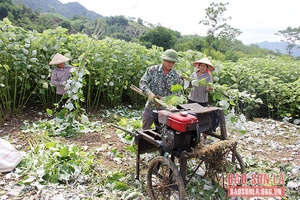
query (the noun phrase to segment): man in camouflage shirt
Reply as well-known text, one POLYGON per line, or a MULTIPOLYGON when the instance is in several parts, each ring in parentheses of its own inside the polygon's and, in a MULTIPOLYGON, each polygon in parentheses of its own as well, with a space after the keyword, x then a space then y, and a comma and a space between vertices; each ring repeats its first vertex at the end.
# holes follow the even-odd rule
POLYGON ((171 85, 181 84, 182 80, 177 72, 173 68, 174 64, 178 61, 178 55, 176 51, 172 49, 167 49, 161 57, 163 59, 163 63, 159 65, 155 65, 148 68, 144 75, 142 77, 140 81, 139 86, 143 93, 148 95, 148 97, 143 114, 142 128, 143 130, 150 129, 153 122, 152 113, 153 115, 153 110, 159 110, 164 108, 160 106, 153 103, 155 98, 168 96, 172 94, 171 89, 171 85))

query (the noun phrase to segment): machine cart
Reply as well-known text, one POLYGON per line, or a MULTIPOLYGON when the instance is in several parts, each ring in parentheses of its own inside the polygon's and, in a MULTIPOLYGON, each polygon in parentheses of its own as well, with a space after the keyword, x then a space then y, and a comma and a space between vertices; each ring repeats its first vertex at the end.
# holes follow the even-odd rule
POLYGON ((245 169, 241 156, 236 149, 237 141, 232 139, 227 138, 224 112, 222 108, 214 107, 203 107, 198 104, 184 104, 178 106, 178 109, 168 110, 169 109, 155 111, 153 116, 155 129, 147 130, 139 130, 134 133, 120 127, 114 126, 130 133, 135 136, 135 141, 137 146, 136 163, 136 179, 140 179, 141 165, 147 167, 147 189, 150 197, 154 200, 178 199, 182 200, 185 199, 186 194, 185 190, 187 185, 200 167, 205 171, 204 178, 207 178, 226 189, 227 185, 227 173, 243 172, 245 169), (141 155, 149 152, 154 152, 157 156, 148 161, 141 159, 141 155), (208 145, 203 139, 203 134, 216 140, 208 145), (197 163, 191 171, 187 162, 191 159, 197 160, 197 163))

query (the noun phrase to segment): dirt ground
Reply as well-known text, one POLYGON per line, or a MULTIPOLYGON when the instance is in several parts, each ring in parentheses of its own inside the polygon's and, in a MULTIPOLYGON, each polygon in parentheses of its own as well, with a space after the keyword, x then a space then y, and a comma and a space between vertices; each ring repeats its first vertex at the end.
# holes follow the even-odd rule
MULTIPOLYGON (((246 167, 251 165, 250 159, 255 163, 259 163, 257 169, 261 168, 261 163, 276 163, 276 166, 281 165, 281 166, 290 165, 300 167, 300 127, 292 124, 276 121, 269 119, 256 119, 253 121, 246 123, 248 133, 244 134, 237 133, 228 128, 227 131, 230 138, 235 138, 238 142, 238 150, 242 156, 245 163, 247 172, 249 172, 246 167)), ((101 151, 98 156, 98 159, 101 160, 101 165, 107 170, 115 170, 119 169, 123 171, 131 170, 129 171, 133 175, 135 166, 135 157, 131 155, 131 157, 124 162, 119 163, 109 157, 112 148, 116 149, 119 152, 126 154, 124 143, 120 141, 120 138, 117 129, 107 124, 101 134, 97 133, 98 132, 84 134, 76 138, 61 138, 59 139, 67 144, 74 144, 81 147, 85 147, 89 149, 96 149, 105 145, 109 147, 101 151)), ((50 118, 45 114, 43 114, 34 110, 30 110, 15 116, 7 116, 5 119, 4 125, 0 127, 0 137, 12 141, 12 144, 19 149, 24 151, 28 145, 27 141, 29 136, 24 134, 19 128, 24 122, 26 120, 33 122, 43 119, 50 118)), ((3 175, 0 174, 0 180, 3 175)))
MULTIPOLYGON (((50 117, 37 111, 35 109, 25 110, 22 114, 14 115, 9 115, 5 117, 4 124, 0 128, 0 138, 9 140, 18 150, 25 151, 28 145, 27 141, 28 142, 30 138, 30 134, 24 134, 19 128, 23 125, 25 120, 30 122, 34 122, 46 119, 50 119, 50 117)), ((120 142, 120 138, 119 138, 117 133, 117 129, 111 126, 107 125, 103 131, 106 135, 109 135, 109 137, 104 137, 103 135, 96 132, 86 133, 75 138, 65 138, 61 137, 55 139, 58 139, 64 143, 68 144, 72 144, 76 145, 80 147, 86 147, 90 149, 96 149, 100 147, 104 144, 114 148, 119 152, 124 152, 124 143, 120 142)), ((99 155, 99 159, 101 159, 101 164, 105 166, 106 169, 114 169, 117 167, 129 167, 128 163, 123 165, 124 166, 117 165, 113 160, 104 158, 108 155, 108 152, 112 149, 110 148, 105 152, 101 152, 101 155, 99 155)))
MULTIPOLYGON (((255 157, 261 160, 277 162, 284 164, 292 163, 300 167, 300 127, 292 124, 266 119, 256 119, 253 121, 247 122, 248 130, 246 134, 235 133, 233 134, 228 132, 232 131, 227 128, 227 130, 229 137, 237 139, 238 143, 238 148, 241 154, 247 156, 255 157)), ((34 109, 29 109, 21 114, 12 116, 6 116, 5 121, 3 126, 0 126, 0 138, 9 138, 10 140, 17 139, 15 145, 20 145, 25 146, 23 137, 25 137, 19 129, 20 126, 23 125, 24 120, 32 121, 36 121, 47 118, 48 116, 39 112, 34 109)), ((120 140, 117 133, 116 134, 117 129, 107 125, 103 132, 110 137, 103 137, 103 135, 98 133, 87 133, 77 138, 70 138, 64 139, 66 142, 75 144, 79 146, 87 146, 90 148, 95 148, 100 147, 103 143, 112 146, 120 152, 124 152, 124 144, 120 140)), ((109 165, 115 163, 106 163, 109 165)))

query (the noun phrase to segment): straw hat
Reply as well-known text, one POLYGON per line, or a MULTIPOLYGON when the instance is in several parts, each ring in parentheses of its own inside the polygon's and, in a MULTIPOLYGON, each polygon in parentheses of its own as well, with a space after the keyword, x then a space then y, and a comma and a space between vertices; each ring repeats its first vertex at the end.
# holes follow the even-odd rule
POLYGON ((56 64, 65 63, 65 62, 70 60, 70 59, 58 53, 56 53, 52 59, 49 64, 52 65, 56 64))
POLYGON ((215 68, 212 64, 208 58, 203 58, 199 60, 194 62, 194 65, 199 63, 203 63, 208 65, 208 69, 211 71, 214 71, 215 69, 215 68))

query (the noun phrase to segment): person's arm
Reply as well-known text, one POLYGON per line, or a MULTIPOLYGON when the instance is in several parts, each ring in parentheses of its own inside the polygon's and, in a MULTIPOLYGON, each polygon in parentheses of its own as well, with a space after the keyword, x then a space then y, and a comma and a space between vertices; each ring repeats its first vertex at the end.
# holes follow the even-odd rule
POLYGON ((212 76, 210 76, 207 81, 207 84, 206 91, 209 92, 213 90, 212 83, 212 76))
POLYGON ((51 82, 50 83, 55 86, 61 86, 65 85, 65 82, 67 81, 59 81, 57 78, 57 72, 55 69, 52 73, 51 78, 51 82))
POLYGON ((198 81, 196 72, 193 72, 190 77, 191 79, 190 83, 189 84, 189 88, 198 87, 199 85, 199 79, 198 81))
POLYGON ((147 95, 148 99, 148 100, 153 101, 156 97, 156 95, 152 92, 150 88, 150 84, 152 77, 153 73, 152 75, 151 70, 152 69, 148 68, 145 73, 140 80, 139 85, 140 89, 142 90, 143 94, 147 95))
POLYGON ((150 90, 149 86, 151 81, 151 77, 150 68, 148 68, 140 80, 139 85, 140 88, 144 94, 147 94, 150 90))

